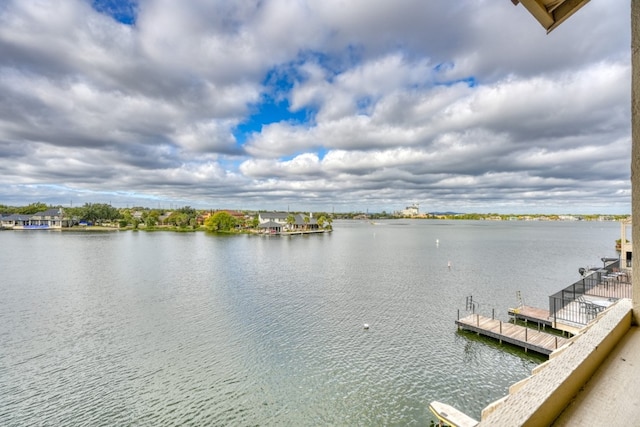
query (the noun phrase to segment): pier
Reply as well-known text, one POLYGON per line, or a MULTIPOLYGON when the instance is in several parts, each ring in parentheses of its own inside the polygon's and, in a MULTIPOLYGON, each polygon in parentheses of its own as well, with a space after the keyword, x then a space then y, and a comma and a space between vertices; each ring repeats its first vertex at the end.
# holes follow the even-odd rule
POLYGON ((544 309, 523 305, 516 308, 511 308, 508 310, 508 314, 518 320, 528 322, 532 322, 543 326, 543 329, 547 327, 553 327, 552 322, 550 319, 549 311, 544 309))
POLYGON ((563 337, 537 330, 477 314, 472 314, 456 321, 459 330, 465 330, 474 332, 480 335, 498 340, 500 343, 505 342, 522 348, 526 351, 531 351, 548 356, 555 350, 561 347, 570 340, 563 337))
POLYGON ((518 307, 509 309, 508 314, 514 321, 506 323, 496 319, 494 314, 490 318, 474 313, 477 305, 472 296, 467 297, 466 310, 473 313, 461 319, 458 311, 457 329, 471 331, 483 336, 488 337, 520 347, 527 351, 533 351, 547 356, 568 341, 564 334, 569 336, 577 334, 588 324, 593 321, 609 307, 621 298, 630 298, 631 286, 628 273, 619 271, 619 262, 603 258, 604 267, 581 272, 581 279, 549 297, 549 310, 525 305, 518 291, 517 296, 520 303, 518 307), (564 335, 560 336, 545 332, 547 328, 560 332, 564 335), (536 325, 538 330, 528 327, 529 323, 536 325), (518 321, 525 322, 523 327, 518 321))

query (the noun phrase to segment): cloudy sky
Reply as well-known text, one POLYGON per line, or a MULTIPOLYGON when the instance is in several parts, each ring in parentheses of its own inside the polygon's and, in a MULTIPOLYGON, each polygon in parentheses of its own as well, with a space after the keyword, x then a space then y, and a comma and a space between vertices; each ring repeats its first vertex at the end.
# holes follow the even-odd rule
POLYGON ((391 212, 417 202, 421 211, 528 213, 630 213, 630 1, 592 1, 549 35, 525 9, 506 0, 187 0, 2 0, 0 8, 0 205, 22 205, 34 202, 79 206, 90 201, 125 206, 298 210, 391 212))

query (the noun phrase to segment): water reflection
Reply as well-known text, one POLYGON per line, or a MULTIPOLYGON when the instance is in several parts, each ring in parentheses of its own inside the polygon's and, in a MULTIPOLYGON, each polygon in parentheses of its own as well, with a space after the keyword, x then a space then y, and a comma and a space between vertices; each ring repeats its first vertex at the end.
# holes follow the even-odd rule
POLYGON ((550 223, 517 224, 417 221, 365 223, 335 221, 333 234, 284 238, 209 235, 202 233, 89 233, 2 232, 0 250, 3 279, 0 283, 0 425, 54 424, 116 424, 171 425, 186 423, 224 425, 427 425, 431 418, 426 404, 432 400, 442 400, 477 418, 485 405, 503 396, 511 384, 523 378, 543 359, 457 330, 453 320, 470 294, 503 317, 520 289, 531 305, 545 306, 547 296, 575 279, 576 269, 612 250, 618 224, 550 223))

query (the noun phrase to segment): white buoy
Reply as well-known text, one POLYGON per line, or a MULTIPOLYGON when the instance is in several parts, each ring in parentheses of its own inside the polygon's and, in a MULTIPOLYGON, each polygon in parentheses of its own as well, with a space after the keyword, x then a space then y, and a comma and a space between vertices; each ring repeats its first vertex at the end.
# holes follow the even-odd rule
POLYGON ((452 262, 448 261, 448 268, 451 269, 451 263, 452 262))
POLYGON ((369 328, 369 324, 365 323, 363 326, 365 330, 368 330, 369 328))

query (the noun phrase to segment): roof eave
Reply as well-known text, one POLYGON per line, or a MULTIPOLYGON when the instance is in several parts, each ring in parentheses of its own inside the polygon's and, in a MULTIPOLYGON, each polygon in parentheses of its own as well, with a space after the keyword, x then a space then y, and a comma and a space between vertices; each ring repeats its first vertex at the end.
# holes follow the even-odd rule
POLYGON ((555 2, 542 0, 511 0, 514 5, 521 3, 549 33, 572 15, 591 0, 556 0, 555 2), (548 3, 550 6, 546 7, 548 3))

